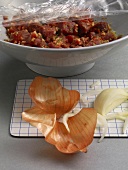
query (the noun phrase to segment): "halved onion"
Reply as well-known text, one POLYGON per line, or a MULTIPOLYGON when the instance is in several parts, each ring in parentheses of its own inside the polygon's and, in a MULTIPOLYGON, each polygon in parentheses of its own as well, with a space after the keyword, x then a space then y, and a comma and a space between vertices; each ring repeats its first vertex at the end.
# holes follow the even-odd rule
POLYGON ((29 88, 29 94, 36 106, 40 107, 43 110, 48 112, 52 114, 56 113, 57 118, 60 118, 60 116, 72 110, 77 104, 80 98, 80 94, 78 91, 74 90, 69 90, 64 88, 57 79, 53 78, 50 78, 36 77, 31 84, 29 88))
POLYGON ((70 134, 67 130, 64 124, 56 121, 55 125, 48 135, 46 136, 45 140, 50 143, 56 146, 56 148, 60 151, 64 153, 73 153, 79 151, 85 152, 88 145, 93 141, 94 131, 96 126, 97 116, 97 112, 92 108, 83 108, 79 113, 74 116, 69 118, 68 121, 68 126, 70 130, 70 134))

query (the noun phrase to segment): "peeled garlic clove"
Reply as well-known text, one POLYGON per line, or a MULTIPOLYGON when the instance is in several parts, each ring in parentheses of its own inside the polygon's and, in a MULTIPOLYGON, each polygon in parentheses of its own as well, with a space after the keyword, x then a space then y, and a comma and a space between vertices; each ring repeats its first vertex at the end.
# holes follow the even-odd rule
POLYGON ((60 82, 57 79, 49 77, 47 78, 41 77, 39 76, 34 79, 29 88, 29 94, 35 105, 48 112, 51 114, 54 113, 52 114, 56 113, 57 118, 60 118, 63 114, 68 112, 72 110, 77 104, 80 98, 80 94, 78 91, 74 90, 69 90, 63 87, 62 86, 60 82))
POLYGON ((94 103, 94 107, 97 111, 98 113, 103 115, 104 116, 115 108, 122 103, 128 99, 128 93, 124 90, 126 89, 114 88, 108 88, 110 89, 106 89, 101 92, 96 98, 95 102, 94 103))

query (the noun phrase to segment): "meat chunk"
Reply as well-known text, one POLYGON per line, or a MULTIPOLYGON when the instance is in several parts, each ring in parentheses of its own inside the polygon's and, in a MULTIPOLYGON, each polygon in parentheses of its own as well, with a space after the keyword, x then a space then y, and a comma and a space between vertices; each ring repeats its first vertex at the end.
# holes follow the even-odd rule
POLYGON ((79 34, 80 36, 84 35, 89 32, 89 31, 94 24, 94 23, 93 19, 85 19, 83 20, 77 20, 76 22, 78 25, 79 30, 79 34))
POLYGON ((110 29, 110 25, 106 22, 99 22, 97 23, 92 27, 90 31, 93 32, 97 33, 104 32, 108 32, 110 29))
POLYGON ((69 21, 67 22, 62 22, 58 23, 58 27, 60 31, 61 34, 68 35, 77 35, 78 33, 78 25, 74 22, 69 21))

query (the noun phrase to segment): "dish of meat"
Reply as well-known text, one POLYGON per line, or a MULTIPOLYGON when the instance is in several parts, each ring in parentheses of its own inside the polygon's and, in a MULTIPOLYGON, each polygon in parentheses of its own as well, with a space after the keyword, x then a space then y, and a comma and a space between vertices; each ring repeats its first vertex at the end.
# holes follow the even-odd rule
POLYGON ((7 41, 12 43, 17 44, 34 47, 47 48, 75 48, 92 46, 101 44, 109 42, 116 40, 120 38, 112 28, 108 22, 102 21, 98 22, 91 18, 87 18, 83 19, 80 19, 82 18, 71 21, 70 19, 66 21, 60 22, 50 22, 46 24, 42 24, 41 22, 33 22, 32 20, 28 21, 13 21, 8 24, 8 22, 4 21, 3 24, 6 29, 6 33, 8 37, 7 41))

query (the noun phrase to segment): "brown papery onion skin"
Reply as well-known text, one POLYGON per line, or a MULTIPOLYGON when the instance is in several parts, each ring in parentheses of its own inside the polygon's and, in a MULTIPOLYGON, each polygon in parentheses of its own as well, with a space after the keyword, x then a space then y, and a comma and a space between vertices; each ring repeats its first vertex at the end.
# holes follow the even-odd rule
POLYGON ((78 91, 74 90, 69 90, 64 88, 57 79, 49 77, 50 78, 45 78, 39 76, 34 79, 29 88, 29 94, 36 106, 37 106, 43 110, 48 112, 51 114, 57 113, 56 114, 57 118, 60 118, 63 114, 68 112, 72 110, 77 104, 80 98, 80 94, 78 91))
POLYGON ((67 153, 74 153, 79 151, 84 152, 86 152, 86 147, 92 143, 95 129, 97 120, 97 113, 95 109, 91 108, 83 108, 79 113, 74 116, 69 118, 68 120, 68 124, 70 131, 70 133, 67 131, 63 123, 60 122, 56 122, 55 125, 48 135, 46 136, 45 140, 50 143, 54 145, 60 152, 67 153))
POLYGON ((45 111, 44 111, 39 108, 35 106, 31 108, 26 110, 23 112, 22 113, 22 119, 27 122, 28 122, 33 126, 35 127, 45 136, 50 132, 54 125, 56 121, 56 114, 50 114, 45 111))
POLYGON ((28 91, 31 98, 35 105, 35 106, 29 109, 25 110, 22 114, 22 119, 28 122, 33 126, 34 126, 42 133, 45 138, 46 141, 51 144, 55 146, 60 152, 65 153, 75 153, 79 151, 82 152, 86 152, 87 150, 88 145, 92 144, 95 129, 97 120, 97 113, 95 109, 93 108, 85 108, 81 109, 78 113, 68 118, 67 123, 69 128, 69 132, 66 128, 65 125, 61 122, 59 122, 59 118, 65 114, 71 111, 77 104, 80 98, 80 94, 78 91, 65 89, 57 79, 53 78, 44 78, 39 76, 34 79, 31 84, 28 91))

